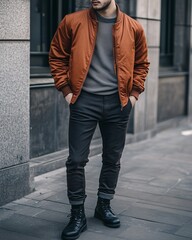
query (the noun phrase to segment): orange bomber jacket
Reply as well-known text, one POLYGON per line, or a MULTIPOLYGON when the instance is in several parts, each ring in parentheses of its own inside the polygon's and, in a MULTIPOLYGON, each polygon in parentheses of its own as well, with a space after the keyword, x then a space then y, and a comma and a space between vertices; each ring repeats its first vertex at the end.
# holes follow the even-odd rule
MULTIPOLYGON (((49 61, 51 72, 55 82, 55 85, 58 90, 63 92, 64 96, 72 92, 73 96, 71 101, 72 105, 77 99, 80 93, 88 72, 91 62, 94 50, 97 35, 98 23, 96 15, 94 10, 92 8, 80 11, 65 16, 61 22, 52 40, 49 55, 49 61)), ((129 96, 132 95, 138 99, 140 93, 144 91, 144 83, 148 72, 149 64, 147 57, 147 47, 145 35, 142 27, 137 21, 120 11, 119 7, 117 5, 117 20, 113 27, 113 41, 114 67, 118 82, 118 90, 122 108, 127 104, 129 96)))

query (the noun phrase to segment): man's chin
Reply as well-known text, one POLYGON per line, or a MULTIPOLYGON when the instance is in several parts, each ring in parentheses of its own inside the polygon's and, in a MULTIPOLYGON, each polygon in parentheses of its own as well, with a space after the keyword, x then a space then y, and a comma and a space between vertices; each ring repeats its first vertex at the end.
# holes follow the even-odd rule
POLYGON ((101 10, 101 8, 93 6, 93 9, 97 11, 101 10))
POLYGON ((111 3, 111 1, 110 1, 105 5, 106 4, 103 5, 99 3, 94 4, 94 2, 92 5, 93 9, 97 11, 103 11, 107 10, 111 3))
POLYGON ((96 10, 98 10, 102 9, 102 7, 97 5, 92 5, 92 8, 96 10))

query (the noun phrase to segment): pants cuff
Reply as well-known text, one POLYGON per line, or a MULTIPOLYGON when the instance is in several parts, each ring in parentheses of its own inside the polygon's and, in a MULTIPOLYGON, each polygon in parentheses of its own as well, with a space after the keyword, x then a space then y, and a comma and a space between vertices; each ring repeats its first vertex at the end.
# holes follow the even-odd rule
POLYGON ((98 192, 97 196, 98 194, 98 197, 105 199, 112 200, 114 196, 114 194, 109 194, 101 192, 98 192))
POLYGON ((84 204, 84 200, 80 201, 82 200, 76 201, 70 201, 69 199, 70 204, 73 205, 80 205, 84 204))
POLYGON ((69 199, 69 203, 72 205, 80 205, 84 204, 85 200, 87 196, 86 194, 84 197, 84 199, 77 200, 73 200, 69 198, 67 199, 69 199))

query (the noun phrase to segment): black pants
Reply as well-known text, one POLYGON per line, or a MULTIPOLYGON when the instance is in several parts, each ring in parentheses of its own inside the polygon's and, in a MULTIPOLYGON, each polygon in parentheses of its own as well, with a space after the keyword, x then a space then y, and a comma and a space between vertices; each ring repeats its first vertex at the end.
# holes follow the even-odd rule
POLYGON ((103 144, 102 163, 102 167, 99 180, 98 196, 107 199, 112 199, 114 195, 120 168, 120 160, 125 143, 125 139, 126 135, 129 116, 132 106, 130 100, 128 103, 122 110, 118 93, 104 96, 92 94, 82 91, 79 97, 75 103, 70 105, 69 137, 69 156, 66 163, 67 171, 67 175, 68 197, 71 204, 74 205, 83 204, 85 197, 85 180, 84 167, 88 161, 89 149, 91 140, 98 122, 99 123, 103 144))

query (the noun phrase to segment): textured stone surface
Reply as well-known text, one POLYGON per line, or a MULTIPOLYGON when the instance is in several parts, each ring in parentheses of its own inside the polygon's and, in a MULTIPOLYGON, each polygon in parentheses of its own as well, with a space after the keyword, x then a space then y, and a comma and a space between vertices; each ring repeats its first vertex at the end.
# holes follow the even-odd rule
POLYGON ((10 216, 14 214, 14 211, 13 210, 3 209, 0 208, 0 221, 10 217, 10 216))
POLYGON ((124 212, 122 214, 127 216, 136 218, 141 219, 144 217, 145 220, 156 222, 173 225, 177 226, 181 226, 187 223, 191 220, 192 220, 190 217, 184 216, 179 215, 161 210, 161 211, 154 209, 143 208, 136 206, 134 207, 132 206, 129 208, 124 212))
MULTIPOLYGON (((192 54, 190 50, 190 54, 189 67, 189 75, 190 73, 189 77, 190 75, 189 80, 188 95, 188 111, 189 115, 191 115, 192 117, 192 54)), ((192 27, 190 27, 190 47, 192 50, 192 27)))
POLYGON ((116 3, 119 5, 120 9, 126 13, 130 14, 135 16, 134 11, 135 13, 134 9, 135 11, 135 1, 131 0, 116 0, 116 3))
POLYGON ((11 240, 23 240, 21 239, 26 240, 39 240, 39 238, 34 237, 25 235, 23 234, 17 233, 17 235, 14 234, 16 233, 7 230, 1 229, 0 230, 0 235, 2 239, 11 240))
POLYGON ((1 143, 0 168, 2 168, 26 162, 29 160, 29 70, 29 43, 25 42, 0 42, 0 73, 1 71, 0 80, 1 85, 0 106, 0 135, 1 143))
POLYGON ((68 122, 69 114, 67 104, 63 98, 62 94, 59 94, 55 87, 44 88, 38 87, 40 88, 31 89, 30 94, 30 154, 30 158, 38 157, 39 156, 60 150, 68 145, 67 141, 68 137, 68 122))
POLYGON ((161 0, 148 0, 148 18, 153 19, 160 19, 161 9, 161 0))
MULTIPOLYGON (((185 25, 186 23, 186 17, 187 13, 186 11, 188 6, 186 5, 191 2, 189 1, 184 1, 176 0, 175 3, 175 24, 178 25, 185 25)), ((190 5, 189 7, 188 11, 190 9, 190 5)), ((190 24, 190 22, 187 23, 190 24)))
POLYGON ((159 70, 159 56, 160 34, 160 21, 156 21, 160 19, 160 0, 138 0, 137 3, 137 10, 136 15, 139 21, 144 29, 147 40, 148 47, 149 59, 150 64, 149 73, 145 85, 145 91, 140 97, 135 107, 134 116, 134 133, 138 133, 148 129, 152 129, 155 127, 157 116, 157 106, 158 88, 158 84, 159 78, 158 80, 159 70))
POLYGON ((192 221, 189 222, 189 223, 184 226, 176 232, 177 235, 184 236, 191 239, 192 237, 192 226, 191 228, 192 224, 192 221))
POLYGON ((50 239, 52 240, 59 239, 60 231, 62 230, 63 224, 59 223, 55 223, 44 220, 42 220, 37 218, 36 217, 35 222, 33 217, 25 216, 23 216, 19 214, 15 214, 9 219, 5 220, 1 222, 1 226, 2 228, 10 231, 19 232, 19 234, 28 235, 31 237, 35 237, 39 239, 50 239), (46 228, 46 232, 45 234, 45 230, 46 228))
MULTIPOLYGON (((160 21, 158 21, 148 20, 148 34, 147 32, 148 38, 147 36, 148 42, 148 46, 151 47, 159 47, 160 43, 160 21)), ((157 59, 158 54, 156 57, 157 59)))
POLYGON ((150 69, 146 83, 146 101, 145 120, 145 130, 149 129, 153 129, 155 127, 157 120, 157 113, 158 97, 159 77, 159 58, 156 57, 159 56, 159 48, 149 48, 148 53, 149 53, 150 69))
POLYGON ((148 0, 137 0, 137 4, 136 13, 138 15, 136 15, 139 19, 140 17, 143 18, 147 18, 148 14, 148 0))
MULTIPOLYGON (((191 10, 192 2, 190 1, 189 0, 187 8, 188 10, 187 23, 187 24, 191 26, 192 24, 192 17, 191 10)), ((177 1, 178 1, 179 0, 177 0, 177 1)))
POLYGON ((0 3, 0 39, 30 39, 30 14, 29 10, 30 6, 30 1, 28 0, 1 0, 0 3))
POLYGON ((142 26, 145 33, 146 39, 148 36, 147 37, 148 24, 148 20, 146 19, 138 18, 137 20, 142 26))
POLYGON ((142 93, 139 97, 139 99, 134 108, 134 131, 135 135, 137 133, 143 132, 145 129, 145 106, 146 92, 142 93))
POLYGON ((124 239, 131 240, 155 240, 186 240, 186 238, 185 237, 181 237, 165 233, 161 232, 157 232, 149 230, 148 228, 137 226, 132 226, 125 231, 118 236, 124 239))
POLYGON ((174 56, 173 60, 174 62, 174 66, 176 66, 179 71, 186 70, 184 71, 188 71, 188 64, 189 60, 188 56, 189 52, 188 53, 189 43, 186 42, 186 39, 190 39, 190 28, 185 26, 179 25, 180 26, 175 26, 174 39, 175 39, 174 44, 174 56))
MULTIPOLYGON (((133 126, 134 124, 133 130, 134 128, 134 133, 139 133, 145 130, 145 119, 146 101, 146 91, 143 92, 145 93, 143 93, 139 96, 139 100, 134 107, 134 120, 133 126)), ((146 19, 142 19, 138 18, 138 21, 142 26, 145 32, 145 35, 148 43, 148 36, 147 32, 148 28, 147 23, 148 22, 146 19)), ((145 6, 138 6, 137 4, 137 16, 140 17, 144 16, 144 12, 148 10, 143 7, 147 7, 145 6)), ((145 84, 146 86, 146 83, 145 84)))
MULTIPOLYGON (((190 1, 182 1, 176 0, 175 3, 175 12, 174 41, 174 66, 176 66, 177 67, 179 71, 188 71, 189 69, 189 50, 191 47, 190 41, 191 37, 190 38, 191 30, 191 10, 192 2, 190 1)), ((192 103, 188 104, 191 105, 191 104, 192 103)))
POLYGON ((146 19, 142 19, 138 18, 137 20, 142 26, 145 33, 146 38, 147 40, 147 44, 148 42, 148 33, 147 35, 148 29, 148 20, 146 19))
POLYGON ((0 82, 1 86, 0 103, 0 187, 1 191, 0 198, 0 205, 23 196, 31 191, 32 176, 30 176, 29 165, 29 88, 30 48, 30 42, 28 41, 30 38, 30 0, 1 0, 0 3, 0 60, 0 82))
POLYGON ((159 84, 158 103, 158 121, 161 121, 183 115, 185 111, 185 83, 186 81, 185 76, 177 76, 179 77, 174 76, 176 77, 164 78, 160 78, 159 84))
POLYGON ((0 171, 0 187, 1 191, 0 198, 0 205, 4 204, 11 201, 22 197, 30 191, 29 178, 29 167, 28 163, 24 164, 23 164, 8 168, 1 170, 0 171))

